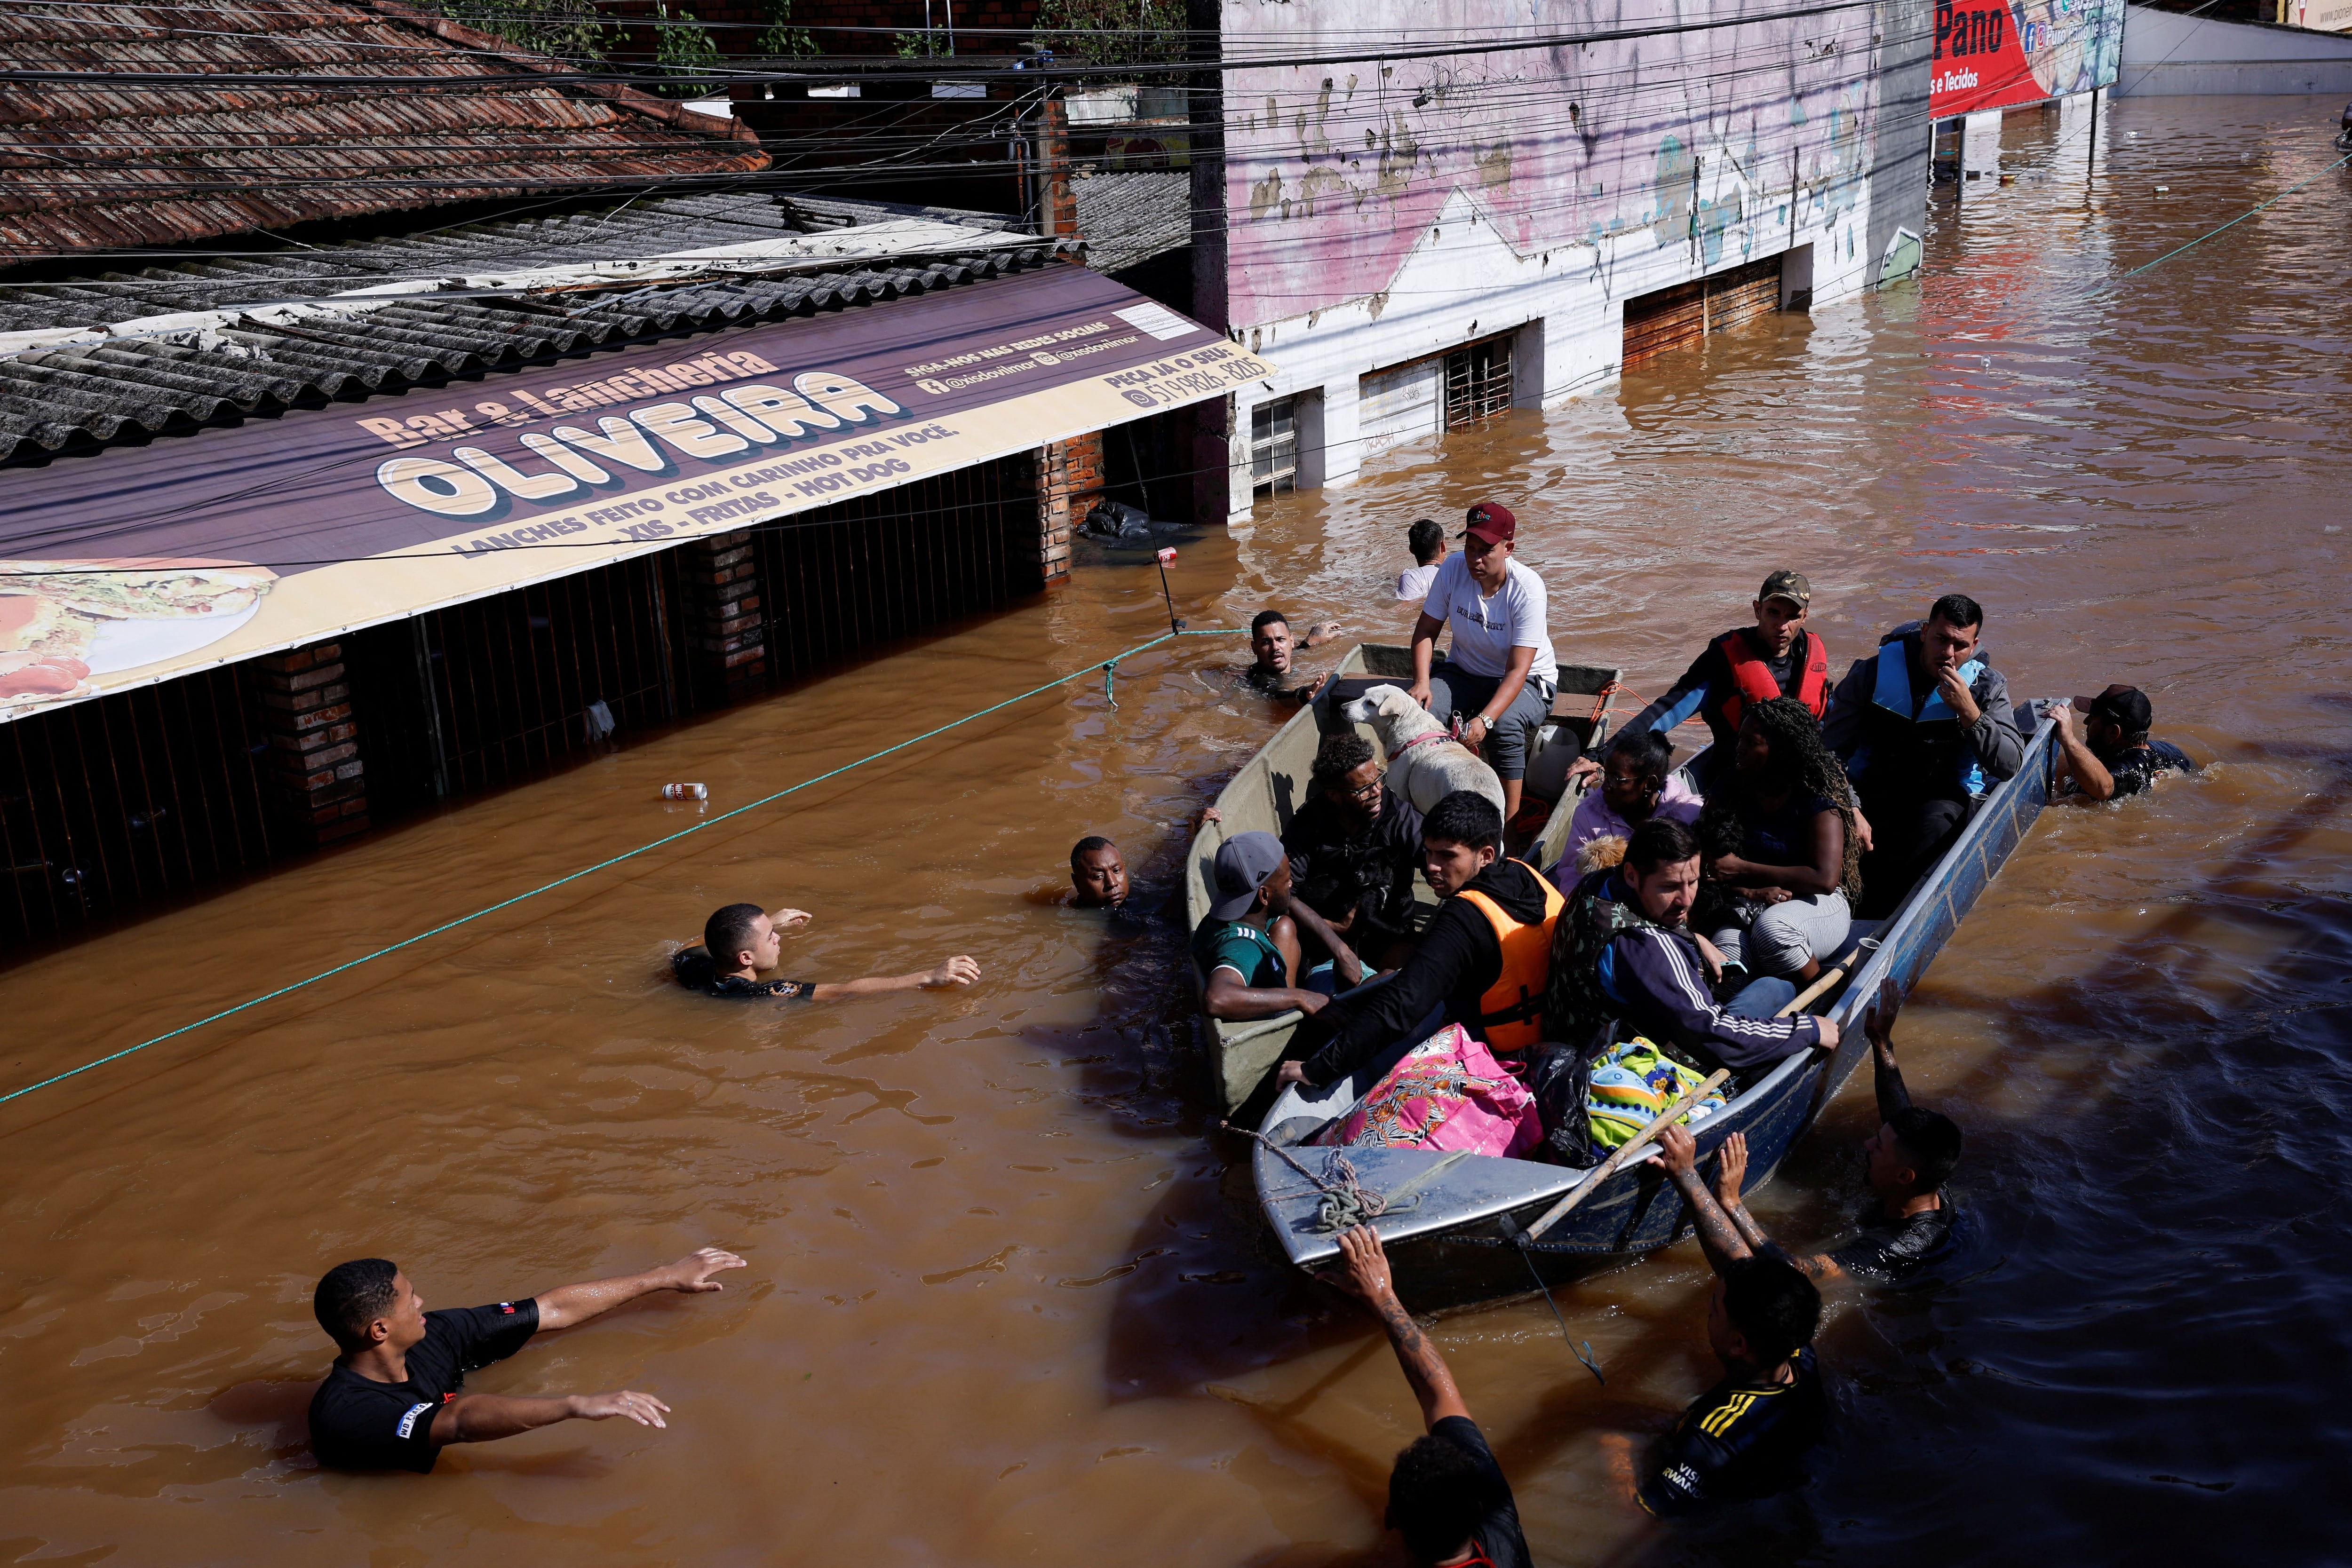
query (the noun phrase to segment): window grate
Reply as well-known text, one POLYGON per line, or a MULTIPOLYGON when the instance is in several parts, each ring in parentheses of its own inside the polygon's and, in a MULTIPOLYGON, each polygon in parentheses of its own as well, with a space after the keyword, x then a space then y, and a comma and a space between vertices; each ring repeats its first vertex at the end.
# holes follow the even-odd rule
POLYGON ((1445 428, 1450 430, 1507 413, 1513 404, 1514 361, 1512 339, 1506 337, 1474 343, 1446 355, 1444 362, 1445 428))
POLYGON ((1254 498, 1292 491, 1297 487, 1297 449, 1295 398, 1283 398, 1254 408, 1252 417, 1251 469, 1254 498))

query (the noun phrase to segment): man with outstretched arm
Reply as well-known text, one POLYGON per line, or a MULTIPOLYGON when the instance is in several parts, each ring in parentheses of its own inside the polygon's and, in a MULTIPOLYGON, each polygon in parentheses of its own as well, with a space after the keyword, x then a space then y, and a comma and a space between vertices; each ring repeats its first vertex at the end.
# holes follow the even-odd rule
POLYGON ((465 1374, 513 1355, 538 1333, 573 1326, 641 1296, 665 1291, 691 1294, 723 1291, 711 1275, 745 1265, 744 1259, 708 1247, 667 1267, 644 1273, 562 1287, 538 1296, 486 1306, 427 1312, 421 1296, 394 1263, 379 1258, 346 1261, 328 1271, 314 1291, 314 1315, 342 1353, 310 1403, 309 1422, 314 1453, 321 1464, 335 1469, 432 1470, 444 1446, 494 1440, 567 1420, 625 1417, 651 1427, 665 1427, 666 1403, 640 1391, 532 1397, 462 1393, 465 1374))
POLYGON ((1444 1359, 1399 1300, 1378 1235, 1360 1226, 1339 1236, 1343 1265, 1321 1277, 1360 1300, 1380 1321, 1422 1409, 1426 1434, 1400 1452, 1392 1467, 1385 1523, 1401 1534, 1408 1557, 1421 1568, 1476 1564, 1484 1568, 1528 1568, 1531 1561, 1510 1488, 1483 1435, 1470 1416, 1444 1359))
POLYGON ((753 903, 724 905, 707 920, 703 944, 684 947, 672 956, 673 973, 682 985, 710 996, 731 999, 778 998, 824 1001, 908 989, 952 989, 969 987, 980 977, 979 967, 969 956, 956 956, 926 971, 834 982, 761 978, 761 972, 774 969, 780 962, 782 932, 807 925, 813 917, 803 911, 785 907, 771 915, 753 903))
POLYGON ((1790 1257, 1775 1245, 1744 1206, 1741 1194, 1748 1162, 1744 1134, 1732 1133, 1720 1149, 1715 1190, 1711 1195, 1696 1173, 1696 1140, 1686 1129, 1670 1126, 1662 1136, 1658 1162, 1689 1201, 1709 1254, 1735 1260, 1753 1255, 1781 1256, 1816 1282, 1853 1276, 1888 1285, 1902 1285, 1951 1256, 1958 1211, 1943 1189, 1958 1162, 1962 1139, 1958 1126, 1938 1113, 1911 1104, 1894 1055, 1891 1032, 1902 997, 1890 980, 1863 1020, 1872 1048, 1880 1126, 1864 1145, 1865 1179, 1879 1205, 1879 1216, 1848 1241, 1824 1253, 1790 1257))
POLYGON ((1659 1160, 1693 1200, 1703 1249, 1717 1277, 1709 1297, 1706 1337, 1726 1375, 1685 1409, 1645 1467, 1631 1464, 1630 1441, 1616 1437, 1617 1473, 1633 1486, 1633 1501, 1657 1519, 1693 1518, 1733 1503, 1751 1501, 1803 1485, 1806 1458, 1826 1429, 1827 1406, 1811 1343, 1820 1322, 1821 1297, 1813 1282, 1776 1251, 1760 1257, 1736 1247, 1737 1232, 1687 1173, 1692 1135, 1678 1124, 1662 1134, 1659 1160))

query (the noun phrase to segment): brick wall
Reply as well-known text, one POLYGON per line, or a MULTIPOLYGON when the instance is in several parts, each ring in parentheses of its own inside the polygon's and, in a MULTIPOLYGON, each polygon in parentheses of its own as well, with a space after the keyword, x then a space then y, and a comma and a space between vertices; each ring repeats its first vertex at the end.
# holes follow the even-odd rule
POLYGON ((1039 485, 1040 559, 1043 580, 1051 583, 1068 578, 1071 533, 1103 494, 1104 442, 1099 431, 1041 448, 1039 485))
POLYGON ((740 530, 691 542, 682 549, 680 579, 694 705, 730 701, 752 689, 764 689, 769 671, 760 579, 751 530, 740 530))
POLYGON ((280 815, 299 840, 314 845, 331 842, 369 827, 364 769, 341 644, 330 643, 253 660, 259 702, 258 727, 268 742, 268 774, 280 815))

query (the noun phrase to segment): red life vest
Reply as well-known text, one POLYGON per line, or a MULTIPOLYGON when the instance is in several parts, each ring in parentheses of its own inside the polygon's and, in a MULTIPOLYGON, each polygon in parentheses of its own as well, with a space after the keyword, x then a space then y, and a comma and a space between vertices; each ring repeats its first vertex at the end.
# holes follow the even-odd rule
POLYGON ((1782 692, 1765 660, 1755 653, 1744 630, 1725 634, 1716 644, 1728 664, 1735 688, 1718 707, 1717 714, 1727 729, 1737 732, 1748 704, 1790 695, 1804 704, 1818 720, 1825 715, 1830 690, 1828 652, 1820 637, 1801 632, 1802 661, 1794 692, 1782 692))

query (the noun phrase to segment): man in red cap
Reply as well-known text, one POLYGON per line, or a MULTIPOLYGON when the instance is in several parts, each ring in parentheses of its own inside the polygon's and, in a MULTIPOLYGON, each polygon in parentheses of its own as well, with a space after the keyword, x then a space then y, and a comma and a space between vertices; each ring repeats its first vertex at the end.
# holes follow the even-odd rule
POLYGON ((1517 819, 1528 755, 1558 686, 1558 667, 1548 629, 1546 590, 1538 575, 1514 559, 1516 522, 1513 513, 1498 503, 1482 502, 1468 509, 1463 552, 1446 557, 1432 584, 1412 636, 1414 681, 1409 694, 1442 721, 1464 714, 1463 742, 1486 755, 1503 786, 1506 824, 1517 819), (1435 638, 1450 623, 1453 640, 1445 659, 1435 659, 1435 638))

